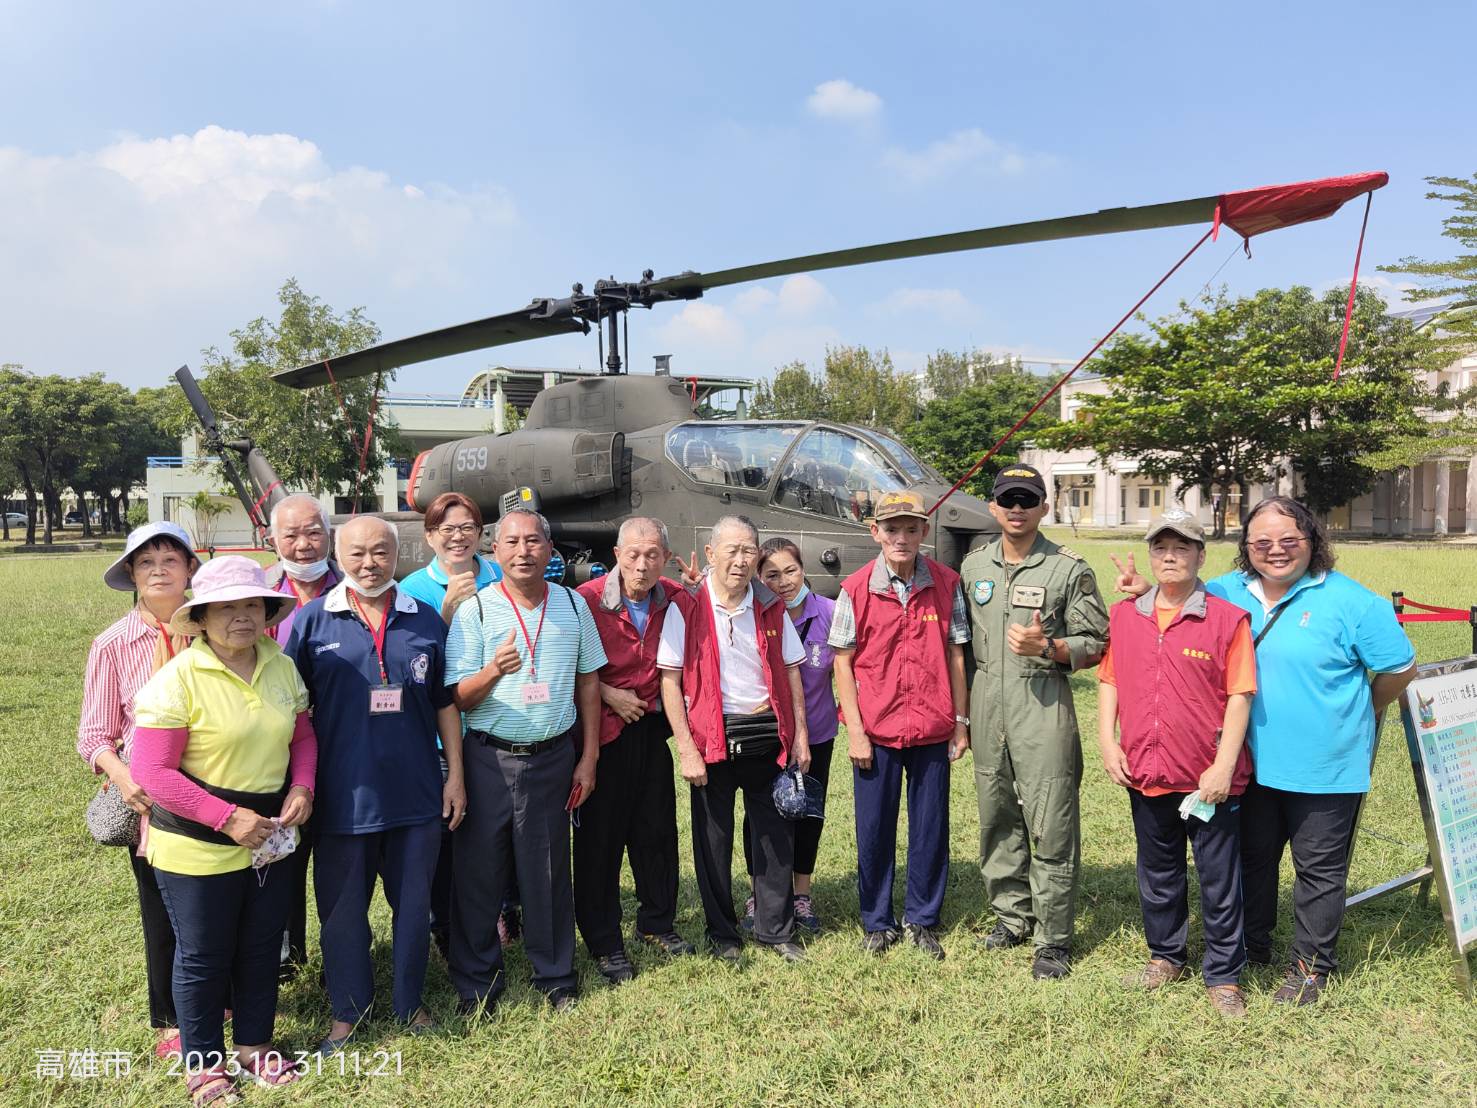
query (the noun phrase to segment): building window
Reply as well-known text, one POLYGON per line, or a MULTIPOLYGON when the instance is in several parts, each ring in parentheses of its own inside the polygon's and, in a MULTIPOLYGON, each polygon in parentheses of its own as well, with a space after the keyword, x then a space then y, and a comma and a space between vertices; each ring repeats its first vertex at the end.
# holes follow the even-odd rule
POLYGON ((1160 509, 1163 505, 1163 489, 1160 487, 1155 487, 1152 492, 1153 509, 1160 509))
POLYGON ((1146 486, 1141 486, 1138 490, 1138 507, 1141 509, 1147 509, 1150 505, 1150 489, 1146 486))

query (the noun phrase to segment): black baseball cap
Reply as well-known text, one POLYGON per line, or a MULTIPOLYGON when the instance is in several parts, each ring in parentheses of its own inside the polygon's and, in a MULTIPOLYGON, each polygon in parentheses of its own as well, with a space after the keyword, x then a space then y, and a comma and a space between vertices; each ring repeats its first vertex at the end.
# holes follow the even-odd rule
POLYGON ((1013 463, 997 473, 992 490, 992 499, 1006 492, 1014 490, 1032 492, 1045 501, 1047 494, 1044 479, 1039 471, 1031 466, 1019 463, 1013 463))

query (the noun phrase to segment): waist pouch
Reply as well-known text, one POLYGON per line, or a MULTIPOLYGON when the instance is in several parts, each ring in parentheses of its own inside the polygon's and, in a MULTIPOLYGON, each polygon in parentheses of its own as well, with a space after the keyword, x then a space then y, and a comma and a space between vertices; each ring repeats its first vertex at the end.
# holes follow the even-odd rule
POLYGON ((772 711, 753 714, 723 715, 728 759, 743 759, 763 757, 776 760, 782 748, 776 715, 772 711))
MULTIPOLYGON (((150 824, 152 828, 185 836, 199 841, 232 847, 240 845, 223 832, 217 831, 206 825, 171 812, 156 802, 150 812, 150 824)), ((266 817, 275 817, 279 815, 288 790, 285 784, 280 790, 272 793, 255 793, 233 790, 207 783, 184 773, 187 779, 210 794, 238 807, 244 807, 266 817)))

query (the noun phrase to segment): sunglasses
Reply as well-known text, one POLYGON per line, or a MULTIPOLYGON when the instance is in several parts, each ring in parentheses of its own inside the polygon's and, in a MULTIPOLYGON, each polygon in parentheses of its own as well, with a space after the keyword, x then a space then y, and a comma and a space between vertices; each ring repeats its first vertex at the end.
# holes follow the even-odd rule
POLYGON ((1034 493, 1024 491, 1012 490, 1000 494, 996 499, 996 503, 1005 508, 1024 508, 1029 509, 1038 507, 1042 501, 1040 496, 1034 493))

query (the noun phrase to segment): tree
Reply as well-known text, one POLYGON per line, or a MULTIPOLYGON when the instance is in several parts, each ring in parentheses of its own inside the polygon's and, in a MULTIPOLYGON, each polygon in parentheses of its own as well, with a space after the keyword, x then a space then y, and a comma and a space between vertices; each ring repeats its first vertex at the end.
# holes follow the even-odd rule
MULTIPOLYGON (((230 354, 213 347, 205 352, 201 388, 228 436, 250 437, 270 461, 285 485, 317 495, 346 488, 353 501, 372 500, 381 469, 395 453, 405 450, 403 441, 375 402, 375 395, 389 380, 356 379, 299 391, 271 381, 272 372, 338 356, 376 343, 380 332, 359 307, 339 316, 317 297, 307 295, 294 280, 288 280, 277 293, 282 312, 275 322, 261 316, 233 332, 230 354), (360 462, 371 409, 376 409, 373 437, 360 462)), ((178 433, 199 426, 182 395, 174 392, 172 426, 178 433)))
POLYGON ((812 373, 803 362, 792 362, 777 372, 773 383, 761 382, 756 391, 753 408, 757 417, 776 419, 824 419, 840 423, 894 430, 908 426, 917 416, 921 408, 918 378, 897 371, 886 349, 876 353, 862 346, 827 347, 822 373, 812 373))
POLYGON ((928 358, 924 373, 924 390, 930 400, 946 400, 957 396, 966 389, 983 384, 994 375, 1019 371, 1021 367, 1019 360, 1010 358, 998 359, 991 353, 973 348, 959 353, 940 349, 928 358))
POLYGON ((191 511, 193 518, 193 529, 196 546, 213 552, 216 523, 218 517, 229 510, 229 504, 217 496, 205 490, 199 490, 182 503, 191 511))
MULTIPOLYGON (((1212 497, 1215 490, 1240 489, 1243 511, 1248 508, 1249 485, 1283 473, 1288 464, 1303 477, 1310 506, 1323 512, 1370 489, 1378 473, 1359 458, 1420 424, 1415 408, 1425 397, 1414 372, 1430 356, 1427 346, 1406 320, 1389 318, 1379 297, 1367 290, 1359 291, 1344 376, 1335 383, 1331 375, 1346 295, 1336 289, 1318 299, 1305 287, 1265 291, 1232 302, 1220 295, 1150 324, 1150 335, 1123 334, 1107 347, 1094 366, 1111 383, 1109 394, 1084 397, 1080 422, 1058 424, 1037 435, 1038 442, 1059 447, 1091 446, 1102 459, 1115 455, 1137 459, 1140 473, 1212 497)), ((1225 533, 1224 500, 1215 520, 1217 537, 1225 533)))

